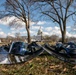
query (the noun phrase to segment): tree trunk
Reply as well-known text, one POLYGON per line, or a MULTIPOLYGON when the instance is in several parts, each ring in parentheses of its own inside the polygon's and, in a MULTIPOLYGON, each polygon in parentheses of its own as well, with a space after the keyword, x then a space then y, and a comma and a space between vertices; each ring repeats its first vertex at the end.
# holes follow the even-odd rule
POLYGON ((25 21, 25 25, 27 33, 27 42, 30 43, 31 43, 31 39, 30 32, 29 24, 25 21))
POLYGON ((62 31, 62 43, 65 43, 66 32, 64 31, 62 31))
POLYGON ((27 38, 29 44, 31 41, 30 30, 29 29, 25 29, 27 30, 27 38))

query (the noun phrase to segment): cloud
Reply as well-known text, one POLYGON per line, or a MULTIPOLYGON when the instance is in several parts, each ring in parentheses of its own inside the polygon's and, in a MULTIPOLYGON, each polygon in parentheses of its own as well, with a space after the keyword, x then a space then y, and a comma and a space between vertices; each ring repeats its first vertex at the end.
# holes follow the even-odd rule
POLYGON ((72 27, 70 26, 65 27, 68 29, 72 27))
POLYGON ((55 31, 53 30, 57 31, 56 30, 60 31, 60 28, 56 26, 54 27, 53 27, 49 26, 51 27, 46 27, 45 30, 46 31, 50 32, 48 31, 55 31))
POLYGON ((0 18, 0 23, 1 25, 5 25, 10 27, 10 30, 16 30, 16 29, 20 30, 24 28, 25 28, 25 23, 21 21, 21 20, 14 16, 7 16, 9 17, 5 17, 1 19, 0 18))
MULTIPOLYGON (((18 27, 18 29, 14 27, 14 26, 10 28, 10 32, 6 34, 7 33, 3 32, 1 28, 0 29, 0 37, 12 36, 15 37, 15 34, 18 32, 20 32, 20 34, 25 36, 26 34, 27 36, 27 31, 20 31, 25 29, 25 23, 24 23, 16 17, 14 16, 8 17, 10 16, 6 17, 2 19, 0 19, 0 24, 4 25, 8 25, 6 26, 13 24, 11 25, 16 25, 17 24, 21 27, 18 27), (16 22, 17 23, 12 23, 12 21, 16 22)), ((35 35, 37 35, 37 33, 40 27, 40 25, 43 33, 43 35, 49 35, 49 36, 53 35, 57 35, 61 37, 61 35, 60 28, 56 26, 52 26, 44 27, 45 24, 50 24, 48 22, 44 21, 33 22, 30 20, 31 27, 30 28, 30 32, 32 36, 35 35)), ((72 37, 76 37, 76 35, 71 33, 67 31, 66 34, 67 36, 72 37)), ((72 27, 70 26, 65 27, 68 29, 69 29, 72 27)), ((76 28, 74 27, 71 28, 75 31, 76 31, 76 28)))
POLYGON ((34 25, 36 26, 31 26, 31 30, 37 30, 41 27, 39 26, 34 25))
POLYGON ((56 26, 53 28, 56 30, 60 30, 60 28, 56 26))
POLYGON ((30 21, 30 25, 33 25, 37 23, 35 22, 30 21))
POLYGON ((56 26, 54 27, 50 27, 52 26, 48 27, 47 27, 44 29, 47 34, 47 35, 51 36, 52 35, 56 35, 60 36, 61 35, 60 28, 56 26))
POLYGON ((10 28, 10 30, 15 31, 13 30, 17 30, 14 28, 10 28))
POLYGON ((19 33, 21 34, 27 34, 27 32, 25 31, 21 32, 19 33))
POLYGON ((48 35, 49 37, 49 33, 47 32, 43 32, 43 36, 44 36, 48 35))
MULTIPOLYGON (((46 35, 50 35, 48 36, 54 35, 58 35, 60 38, 61 36, 60 28, 56 26, 54 27, 47 27, 45 28, 45 32, 42 34, 46 35)), ((72 33, 71 33, 68 31, 66 31, 66 36, 71 37, 76 37, 76 35, 72 33)), ((71 28, 71 26, 67 26, 67 28, 71 28)))
POLYGON ((7 36, 6 33, 3 32, 1 28, 0 29, 0 37, 3 38, 7 36))
POLYGON ((52 27, 46 27, 45 30, 49 32, 50 31, 52 30, 52 27))
MULTIPOLYGON (((21 20, 14 16, 9 16, 5 17, 1 19, 0 20, 0 24, 7 25, 9 25, 13 20, 15 25, 16 22, 17 24, 25 26, 25 23, 21 20)), ((30 19, 30 23, 31 25, 36 24, 36 22, 32 22, 30 19)), ((39 20, 38 24, 42 24, 41 20, 40 22, 39 20)), ((13 24, 13 23, 12 22, 12 24, 13 24)))
POLYGON ((1 19, 0 20, 0 24, 7 25, 15 19, 17 18, 13 16, 12 17, 8 16, 9 17, 5 17, 1 19))
POLYGON ((15 34, 11 33, 8 33, 7 36, 15 37, 15 34))
POLYGON ((37 32, 32 30, 30 30, 30 32, 32 36, 37 35, 37 32))
POLYGON ((45 21, 39 21, 38 20, 37 25, 43 25, 47 22, 45 21))
POLYGON ((71 37, 76 37, 76 34, 73 34, 69 32, 66 32, 66 36, 71 37))
POLYGON ((0 37, 2 38, 6 37, 6 34, 2 31, 0 31, 0 37))
MULTIPOLYGON (((60 32, 60 28, 56 26, 55 27, 51 27, 51 26, 50 27, 46 27, 45 29, 42 25, 42 32, 43 32, 43 36, 48 35, 48 36, 51 36, 51 35, 57 35, 57 36, 61 37, 61 32, 60 32), (43 28, 44 28, 44 29, 43 28)), ((33 26, 33 28, 31 28, 30 32, 31 36, 37 35, 37 33, 39 29, 39 26, 37 27, 36 26, 33 26)), ((73 34, 69 32, 68 31, 66 32, 66 36, 68 36, 68 37, 76 37, 76 35, 73 34)), ((19 31, 14 31, 14 29, 12 29, 13 31, 11 33, 9 33, 10 36, 14 36, 16 32, 19 32, 19 31)), ((27 36, 27 31, 20 31, 20 33, 21 35, 26 35, 27 36)))
POLYGON ((71 37, 72 37, 72 34, 68 32, 66 32, 66 36, 71 37))
MULTIPOLYGON (((25 23, 21 20, 14 16, 7 16, 9 17, 5 17, 1 19, 0 20, 0 24, 10 26, 10 30, 16 30, 16 29, 20 30, 25 29, 25 23)), ((30 24, 31 26, 35 24, 36 24, 36 22, 32 22, 30 19, 30 24)), ((39 21, 38 24, 43 24, 43 22, 39 21)))
POLYGON ((2 29, 0 27, 0 31, 2 31, 2 29))

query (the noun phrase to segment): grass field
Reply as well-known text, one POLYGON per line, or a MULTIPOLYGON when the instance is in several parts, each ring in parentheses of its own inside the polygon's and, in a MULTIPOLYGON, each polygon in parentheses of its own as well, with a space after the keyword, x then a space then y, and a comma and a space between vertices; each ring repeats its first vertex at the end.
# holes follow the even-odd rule
POLYGON ((74 65, 67 63, 64 62, 59 60, 59 59, 53 57, 48 54, 43 54, 45 55, 41 55, 29 61, 22 64, 10 65, 0 65, 0 75, 76 75, 76 65, 74 65))

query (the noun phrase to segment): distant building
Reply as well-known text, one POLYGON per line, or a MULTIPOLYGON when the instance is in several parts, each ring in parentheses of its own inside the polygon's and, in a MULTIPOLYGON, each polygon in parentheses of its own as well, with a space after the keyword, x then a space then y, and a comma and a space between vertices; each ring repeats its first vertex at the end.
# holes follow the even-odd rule
POLYGON ((35 36, 35 39, 38 41, 42 41, 43 32, 42 31, 41 26, 40 29, 38 31, 37 36, 35 36))

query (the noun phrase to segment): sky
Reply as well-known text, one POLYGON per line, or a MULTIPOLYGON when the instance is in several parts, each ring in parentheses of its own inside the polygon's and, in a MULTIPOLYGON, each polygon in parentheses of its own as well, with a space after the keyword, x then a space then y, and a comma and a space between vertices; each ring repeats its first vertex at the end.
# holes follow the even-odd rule
MULTIPOLYGON (((43 33, 43 35, 48 35, 51 36, 51 35, 58 35, 58 36, 61 36, 60 29, 59 26, 56 23, 53 23, 52 21, 46 21, 44 20, 44 21, 41 20, 36 23, 35 22, 30 22, 31 26, 30 26, 30 33, 31 33, 31 36, 37 35, 37 33, 41 26, 41 29, 43 33)), ((9 24, 13 19, 17 19, 16 17, 12 16, 11 17, 8 17, 7 18, 5 17, 6 18, 0 19, 0 36, 1 38, 7 37, 7 36, 12 36, 12 37, 15 37, 15 35, 16 33, 20 33, 21 36, 27 36, 27 34, 24 23, 22 21, 19 21, 19 24, 22 26, 20 28, 9 27, 9 24), (7 20, 6 20, 7 19, 7 20)), ((71 32, 72 25, 75 24, 73 22, 69 21, 67 22, 67 32, 66 33, 67 36, 71 37, 72 36, 76 37, 76 35, 71 32)), ((1 0, 0 3, 3 3, 5 0, 1 0)), ((4 9, 1 7, 0 10, 4 9)))

